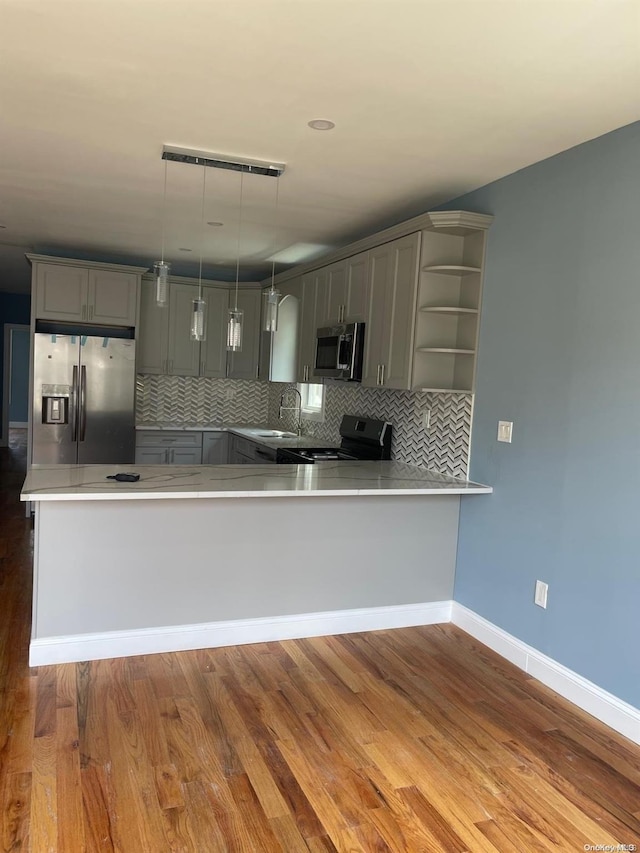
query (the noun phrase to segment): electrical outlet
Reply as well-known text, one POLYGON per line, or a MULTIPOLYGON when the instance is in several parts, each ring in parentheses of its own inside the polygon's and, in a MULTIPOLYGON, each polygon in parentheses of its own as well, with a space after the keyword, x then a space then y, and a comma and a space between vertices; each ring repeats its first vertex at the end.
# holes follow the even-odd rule
POLYGON ((513 422, 503 421, 499 421, 498 426, 497 440, 501 442, 512 443, 512 438, 513 422))
POLYGON ((537 580, 535 590, 534 603, 539 606, 546 609, 547 605, 548 584, 542 581, 537 580))
POLYGON ((225 399, 228 401, 233 400, 235 397, 235 390, 231 388, 227 388, 225 392, 225 399))
POLYGON ((423 424, 425 429, 429 429, 430 425, 431 415, 431 409, 427 409, 424 413, 423 418, 423 424))

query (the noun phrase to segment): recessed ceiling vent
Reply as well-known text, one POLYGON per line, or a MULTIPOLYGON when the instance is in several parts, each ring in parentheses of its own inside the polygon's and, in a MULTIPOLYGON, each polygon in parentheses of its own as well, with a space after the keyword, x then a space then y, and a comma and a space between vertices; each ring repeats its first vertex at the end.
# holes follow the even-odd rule
POLYGON ((165 145, 163 148, 162 159, 172 161, 262 175, 274 177, 278 177, 284 172, 285 164, 249 159, 238 159, 225 155, 209 152, 175 147, 165 145))

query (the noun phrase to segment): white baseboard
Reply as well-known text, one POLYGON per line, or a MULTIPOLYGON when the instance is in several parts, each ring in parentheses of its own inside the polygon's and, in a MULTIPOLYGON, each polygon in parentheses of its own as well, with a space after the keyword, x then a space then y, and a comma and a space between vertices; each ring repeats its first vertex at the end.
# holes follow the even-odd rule
POLYGON ((258 618, 199 624, 32 639, 29 654, 29 666, 36 666, 165 652, 179 651, 319 636, 451 622, 451 600, 447 601, 258 618))
POLYGON ((199 624, 33 639, 30 645, 29 664, 33 666, 234 645, 452 622, 466 632, 585 711, 636 743, 640 744, 640 711, 498 627, 457 602, 442 601, 425 603, 290 615, 199 624))
POLYGON ((585 711, 636 743, 640 745, 640 710, 627 703, 513 636, 457 602, 452 602, 452 622, 466 632, 585 711))
POLYGON ((13 421, 9 422, 9 428, 20 429, 27 429, 28 427, 28 422, 22 422, 13 421))

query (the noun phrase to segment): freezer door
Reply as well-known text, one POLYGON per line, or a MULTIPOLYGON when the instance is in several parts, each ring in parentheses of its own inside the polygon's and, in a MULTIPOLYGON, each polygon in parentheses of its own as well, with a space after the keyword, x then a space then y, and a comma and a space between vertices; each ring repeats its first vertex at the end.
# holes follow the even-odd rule
POLYGON ((38 333, 34 335, 34 367, 32 439, 32 463, 65 464, 77 462, 77 393, 79 345, 80 336, 38 333))
POLYGON ((135 452, 135 341, 108 337, 83 336, 80 340, 78 411, 78 462, 82 464, 97 463, 129 464, 134 462, 135 452))

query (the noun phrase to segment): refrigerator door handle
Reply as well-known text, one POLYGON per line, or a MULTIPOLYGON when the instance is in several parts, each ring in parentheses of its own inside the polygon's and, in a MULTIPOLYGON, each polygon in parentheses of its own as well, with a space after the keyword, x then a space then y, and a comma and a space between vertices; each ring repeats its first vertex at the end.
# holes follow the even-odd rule
POLYGON ((79 441, 85 441, 86 425, 86 366, 82 364, 81 369, 80 392, 79 421, 79 441))
POLYGON ((76 443, 77 437, 78 415, 78 366, 74 364, 72 372, 71 403, 71 409, 70 416, 72 431, 71 441, 76 443))

